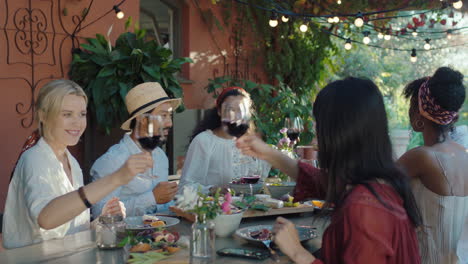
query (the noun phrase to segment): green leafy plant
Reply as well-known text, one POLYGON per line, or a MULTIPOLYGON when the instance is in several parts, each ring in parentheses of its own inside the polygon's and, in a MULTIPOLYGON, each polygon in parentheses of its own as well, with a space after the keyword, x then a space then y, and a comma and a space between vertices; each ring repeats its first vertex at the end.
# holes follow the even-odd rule
MULTIPOLYGON (((172 51, 159 45, 153 40, 145 41, 145 31, 136 28, 135 33, 127 32, 120 35, 114 47, 103 35, 97 34, 95 38, 88 38, 87 43, 81 44, 82 50, 74 54, 70 74, 70 78, 82 86, 89 97, 91 112, 95 114, 98 126, 109 132, 111 128, 118 127, 128 116, 125 104, 125 96, 132 87, 144 82, 159 82, 170 97, 182 97, 182 89, 175 74, 181 71, 181 66, 185 63, 192 62, 191 58, 180 58, 172 59, 172 51)), ((183 106, 177 110, 183 112, 183 106)))

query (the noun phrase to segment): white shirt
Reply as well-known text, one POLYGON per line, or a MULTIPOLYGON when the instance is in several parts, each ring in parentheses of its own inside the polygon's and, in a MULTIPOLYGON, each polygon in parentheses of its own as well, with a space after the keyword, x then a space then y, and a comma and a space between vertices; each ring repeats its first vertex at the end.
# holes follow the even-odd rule
MULTIPOLYGON (((117 197, 125 204, 127 216, 138 216, 147 213, 153 213, 156 211, 167 211, 172 202, 165 204, 158 204, 157 206, 152 190, 159 182, 168 181, 168 172, 169 164, 167 156, 162 149, 157 148, 152 151, 152 156, 154 164, 152 169, 147 170, 144 174, 137 174, 128 184, 118 188, 94 205, 92 209, 93 217, 99 216, 105 203, 113 197, 117 197)), ((93 181, 99 179, 117 171, 127 160, 130 156, 142 152, 138 145, 133 140, 127 132, 118 144, 112 146, 106 153, 96 160, 91 169, 90 174, 93 181)))
POLYGON ((61 238, 68 234, 72 234, 86 230, 90 228, 90 211, 86 210, 72 220, 56 228, 50 230, 46 230, 39 227, 37 220, 39 215, 42 210, 49 202, 55 198, 76 190, 83 185, 83 175, 78 163, 72 155, 67 150, 66 153, 70 163, 73 185, 70 182, 63 168, 62 164, 57 158, 51 147, 41 138, 36 145, 22 154, 15 169, 13 177, 9 187, 5 208, 3 223, 3 243, 5 248, 11 248, 22 247, 45 240, 56 238, 61 238))
POLYGON ((209 188, 213 186, 223 186, 228 184, 234 179, 253 174, 260 174, 262 178, 266 178, 272 165, 262 160, 256 160, 251 157, 247 156, 241 154, 239 149, 235 145, 234 139, 226 139, 216 136, 211 130, 207 130, 195 136, 190 145, 186 157, 179 186, 179 191, 182 191, 184 185, 194 185, 197 190, 200 186, 203 192, 208 192, 209 188))

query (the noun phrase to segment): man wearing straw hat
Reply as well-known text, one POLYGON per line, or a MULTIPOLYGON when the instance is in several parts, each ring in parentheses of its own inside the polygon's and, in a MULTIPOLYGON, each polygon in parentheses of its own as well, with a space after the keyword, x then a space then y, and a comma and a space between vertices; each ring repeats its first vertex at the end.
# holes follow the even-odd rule
MULTIPOLYGON (((131 89, 128 93, 125 100, 129 115, 129 119, 124 122, 121 127, 122 129, 130 132, 125 134, 118 144, 114 145, 103 155, 95 161, 90 171, 93 181, 105 176, 113 172, 122 166, 129 156, 144 151, 136 137, 135 125, 137 117, 145 113, 161 117, 164 128, 164 134, 167 135, 168 131, 172 126, 172 111, 176 109, 182 101, 178 99, 169 98, 164 90, 158 82, 147 82, 138 85, 131 89)), ((126 185, 117 189, 98 203, 94 205, 92 210, 93 216, 99 216, 103 207, 106 202, 114 197, 118 197, 125 205, 127 216, 135 216, 163 211, 167 211, 177 191, 177 184, 174 182, 168 182, 168 159, 165 153, 161 148, 157 147, 152 152, 153 164, 153 168, 147 171, 143 174, 138 175, 126 185)))

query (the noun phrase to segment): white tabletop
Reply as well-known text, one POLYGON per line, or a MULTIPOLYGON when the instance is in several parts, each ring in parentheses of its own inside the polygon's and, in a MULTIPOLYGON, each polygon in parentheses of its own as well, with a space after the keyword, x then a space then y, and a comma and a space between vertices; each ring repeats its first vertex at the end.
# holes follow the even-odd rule
MULTIPOLYGON (((0 264, 46 263, 55 263, 59 264, 71 263, 75 264, 86 263, 95 263, 110 264, 125 263, 128 257, 128 253, 125 249, 101 250, 96 247, 94 231, 85 231, 58 239, 51 240, 21 248, 6 250, 0 253, 0 264)), ((316 226, 318 230, 318 238, 311 240, 304 245, 310 250, 313 251, 320 247, 321 241, 321 236, 325 227, 323 219, 319 219, 313 222, 316 217, 311 214, 296 214, 285 217, 300 225, 309 225, 316 226)), ((228 247, 243 248, 255 248, 244 240, 234 236, 227 238, 216 238, 216 250, 228 247)), ((233 263, 239 264, 254 263, 270 263, 270 260, 262 261, 228 257, 218 257, 215 262, 224 264, 233 263)), ((242 220, 241 227, 265 224, 272 224, 276 217, 263 217, 261 218, 250 218, 242 220)), ((182 222, 173 228, 183 235, 189 235, 191 224, 183 219, 182 222)), ((282 263, 289 263, 289 261, 282 261, 282 263)))

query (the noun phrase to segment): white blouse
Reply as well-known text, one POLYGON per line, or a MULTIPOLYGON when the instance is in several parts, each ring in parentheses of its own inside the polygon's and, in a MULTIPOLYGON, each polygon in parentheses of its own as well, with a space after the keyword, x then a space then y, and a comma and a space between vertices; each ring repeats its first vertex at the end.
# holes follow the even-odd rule
POLYGON ((271 167, 270 163, 247 156, 241 154, 239 150, 235 145, 235 141, 231 139, 226 139, 218 137, 211 130, 207 130, 195 136, 189 147, 186 157, 179 186, 179 191, 182 190, 184 185, 194 185, 197 190, 200 186, 203 192, 208 192, 209 188, 213 186, 223 186, 228 184, 234 179, 253 174, 259 174, 263 179, 267 177, 271 167))
POLYGON ((418 232, 418 236, 421 259, 421 263, 426 264, 464 264, 468 263, 468 254, 462 254, 460 249, 464 247, 468 247, 468 237, 462 235, 463 231, 468 229, 468 196, 442 196, 432 192, 423 185, 419 179, 412 182, 412 189, 423 219, 424 230, 418 232))
POLYGON ((45 240, 49 240, 55 238, 61 238, 68 234, 71 234, 86 230, 90 228, 90 213, 87 209, 70 221, 60 226, 50 230, 46 230, 39 227, 37 220, 40 213, 45 206, 55 198, 76 190, 83 185, 83 175, 78 163, 72 155, 67 150, 66 152, 70 163, 73 185, 69 180, 62 165, 49 145, 41 138, 36 145, 22 154, 15 169, 13 177, 10 183, 5 208, 3 223, 3 244, 5 248, 13 248, 22 247, 45 240))

